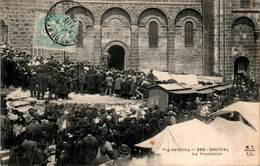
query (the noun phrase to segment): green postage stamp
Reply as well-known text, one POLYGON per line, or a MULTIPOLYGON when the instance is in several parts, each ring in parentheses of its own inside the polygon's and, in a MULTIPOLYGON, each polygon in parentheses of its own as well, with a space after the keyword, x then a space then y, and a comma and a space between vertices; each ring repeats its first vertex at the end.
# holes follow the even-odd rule
POLYGON ((69 17, 65 15, 54 15, 49 19, 46 27, 45 28, 46 14, 44 13, 38 12, 36 16, 35 30, 34 35, 34 48, 38 48, 49 49, 57 50, 70 51, 74 52, 75 51, 75 47, 74 43, 76 42, 76 37, 78 28, 77 27, 77 22, 73 20, 69 17), (48 34, 46 31, 47 28, 48 34))

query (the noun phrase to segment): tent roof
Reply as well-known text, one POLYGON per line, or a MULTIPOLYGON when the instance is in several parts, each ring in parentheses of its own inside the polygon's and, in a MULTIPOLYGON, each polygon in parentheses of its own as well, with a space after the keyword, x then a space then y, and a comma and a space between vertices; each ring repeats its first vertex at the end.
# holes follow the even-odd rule
POLYGON ((170 93, 177 94, 190 94, 198 92, 192 89, 186 89, 184 90, 174 91, 170 91, 170 93))
POLYGON ((158 84, 158 86, 163 88, 164 89, 169 91, 172 90, 177 90, 186 89, 177 83, 172 83, 174 84, 158 84))
POLYGON ((209 76, 197 76, 198 81, 211 82, 218 83, 222 83, 223 81, 223 77, 219 77, 209 76))
POLYGON ((248 102, 244 102, 238 101, 240 102, 237 102, 228 106, 219 111, 227 111, 232 112, 236 111, 240 113, 258 132, 259 130, 259 121, 260 103, 248 102))
POLYGON ((209 126, 231 137, 235 139, 239 139, 241 142, 242 143, 248 144, 250 142, 252 143, 259 139, 254 139, 252 138, 257 138, 258 135, 256 131, 246 125, 241 121, 229 121, 220 117, 216 117, 215 120, 210 123, 209 126))
POLYGON ((178 83, 183 82, 187 84, 187 85, 191 85, 198 84, 198 80, 196 75, 178 75, 170 74, 171 78, 177 81, 178 83))
POLYGON ((221 91, 232 87, 234 85, 228 84, 226 85, 213 88, 214 90, 221 91))
POLYGON ((224 134, 203 123, 196 119, 193 120, 166 127, 164 130, 157 135, 145 141, 135 145, 139 147, 150 148, 156 153, 162 153, 165 149, 180 148, 187 148, 210 147, 215 147, 224 146, 222 147, 228 146, 226 141, 230 139, 230 138, 224 134))
POLYGON ((199 92, 197 89, 196 93, 199 94, 206 94, 214 92, 215 90, 214 91, 211 87, 210 89, 199 90, 199 92))
MULTIPOLYGON (((189 121, 170 126, 169 126, 164 130, 157 135, 147 140, 135 145, 141 147, 151 148, 155 153, 159 153, 160 158, 152 162, 156 165, 235 165, 238 163, 245 165, 256 165, 259 161, 259 156, 258 152, 259 148, 258 143, 253 144, 256 150, 253 156, 248 157, 245 152, 246 144, 241 144, 241 140, 238 139, 237 136, 228 133, 229 129, 223 129, 221 132, 218 127, 216 130, 213 126, 216 126, 223 121, 215 121, 212 125, 207 125, 201 122, 196 119, 189 121), (222 153, 222 155, 216 155, 211 156, 209 155, 201 155, 201 153, 217 153, 215 152, 222 153), (214 148, 220 149, 225 148, 229 150, 225 152, 213 150, 208 150, 214 148), (197 148, 205 148, 205 151, 198 151, 197 148), (190 151, 179 151, 179 149, 190 149, 190 151), (198 156, 193 156, 192 154, 193 152, 198 153, 198 156), (231 136, 224 134, 226 132, 231 136), (177 148, 177 151, 173 150, 177 148)), ((251 133, 250 127, 249 129, 242 125, 244 130, 245 129, 251 133)), ((225 128, 226 125, 229 126, 229 122, 225 122, 228 124, 221 126, 221 127, 225 128)), ((241 122, 237 124, 241 126, 241 122)), ((234 127, 238 130, 238 126, 234 127)))
MULTIPOLYGON (((155 79, 162 81, 166 81, 170 79, 174 79, 176 82, 181 83, 179 82, 184 82, 188 85, 191 85, 198 84, 198 80, 196 75, 177 75, 171 74, 168 72, 164 72, 156 70, 153 70, 153 73, 156 78, 155 79)), ((147 69, 141 69, 141 71, 147 73, 148 75, 149 71, 148 69, 147 69)))

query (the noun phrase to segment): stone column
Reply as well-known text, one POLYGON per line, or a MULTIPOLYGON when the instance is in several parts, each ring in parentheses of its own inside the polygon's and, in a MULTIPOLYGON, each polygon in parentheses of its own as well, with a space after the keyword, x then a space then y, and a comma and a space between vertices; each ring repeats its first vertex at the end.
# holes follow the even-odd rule
POLYGON ((253 67, 255 67, 254 70, 255 71, 254 74, 256 82, 258 82, 259 84, 260 80, 260 55, 259 57, 260 53, 260 38, 259 40, 260 33, 260 29, 256 29, 255 33, 256 33, 257 38, 255 44, 256 50, 255 54, 256 52, 255 57, 256 55, 256 60, 255 64, 257 64, 253 67))
POLYGON ((168 26, 169 24, 168 28, 167 39, 168 40, 167 43, 167 71, 174 72, 175 72, 175 64, 176 66, 175 62, 174 57, 175 59, 174 55, 175 43, 174 39, 175 35, 174 28, 174 22, 169 21, 168 26))
POLYGON ((94 54, 93 56, 94 65, 98 65, 100 64, 100 60, 102 53, 102 49, 101 38, 102 40, 101 25, 100 27, 99 23, 95 23, 94 28, 94 52, 93 50, 94 54))
POLYGON ((131 43, 129 62, 129 66, 130 64, 129 68, 133 70, 137 70, 139 65, 138 66, 139 61, 138 54, 138 27, 136 22, 135 24, 131 25, 131 43))

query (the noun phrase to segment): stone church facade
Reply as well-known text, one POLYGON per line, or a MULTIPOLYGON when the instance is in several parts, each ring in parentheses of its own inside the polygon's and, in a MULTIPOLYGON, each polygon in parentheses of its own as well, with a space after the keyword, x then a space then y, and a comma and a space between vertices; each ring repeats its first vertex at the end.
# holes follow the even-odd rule
MULTIPOLYGON (((173 72, 179 74, 181 73, 203 75, 222 75, 226 81, 231 81, 237 73, 243 72, 248 76, 255 76, 259 81, 259 34, 260 4, 255 0, 161 0, 78 0, 82 7, 72 7, 65 12, 68 14, 77 15, 80 19, 78 39, 76 53, 65 52, 65 53, 72 61, 87 62, 91 65, 100 65, 103 57, 110 56, 111 63, 109 67, 114 67, 119 69, 130 70, 150 69, 173 72)), ((44 50, 36 50, 32 48, 33 36, 35 23, 36 11, 40 11, 47 12, 50 7, 58 1, 50 0, 2 0, 1 7, 1 34, 3 39, 15 48, 24 51, 30 52, 36 56, 42 56, 46 57, 53 56, 58 59, 63 59, 64 52, 44 50)))

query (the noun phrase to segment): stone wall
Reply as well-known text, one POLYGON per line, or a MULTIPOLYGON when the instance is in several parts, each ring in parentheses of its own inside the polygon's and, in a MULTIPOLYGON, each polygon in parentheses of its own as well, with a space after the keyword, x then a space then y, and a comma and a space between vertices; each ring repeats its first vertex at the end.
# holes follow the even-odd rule
POLYGON ((202 66, 203 68, 202 61, 202 31, 201 27, 196 27, 194 30, 194 46, 188 47, 185 46, 184 35, 184 24, 183 26, 177 29, 176 28, 175 45, 175 52, 176 60, 175 64, 176 72, 180 74, 183 73, 187 74, 191 73, 193 74, 202 75, 202 66))
POLYGON ((150 48, 149 45, 149 38, 148 34, 149 24, 148 22, 147 26, 143 27, 139 27, 139 68, 144 69, 150 69, 163 71, 161 70, 167 70, 167 28, 165 27, 161 27, 159 24, 158 35, 158 47, 156 48, 150 48))
MULTIPOLYGON (((165 70, 178 73, 188 73, 201 75, 204 74, 210 75, 211 72, 202 73, 203 66, 207 71, 211 71, 213 51, 209 44, 206 48, 203 58, 203 48, 203 33, 202 22, 198 19, 192 17, 202 17, 203 14, 201 0, 178 0, 174 1, 168 0, 149 0, 133 1, 123 0, 113 1, 103 0, 101 1, 90 0, 86 1, 79 1, 87 12, 86 16, 92 16, 86 20, 92 20, 84 26, 85 32, 83 35, 83 47, 78 47, 76 53, 65 52, 65 56, 69 56, 72 61, 82 61, 89 62, 93 65, 98 65, 100 61, 100 57, 103 53, 106 46, 109 42, 117 41, 122 43, 128 47, 130 56, 126 58, 126 69, 151 68, 161 70, 165 70), (176 25, 176 20, 179 13, 186 9, 192 9, 193 13, 189 13, 184 17, 187 19, 194 19, 195 23, 194 38, 194 46, 188 48, 184 47, 184 29, 183 25, 176 25), (158 48, 149 48, 149 44, 147 36, 148 32, 147 24, 142 24, 150 19, 156 19, 160 22, 159 35, 159 43, 158 48), (111 24, 117 19, 121 19, 122 25, 116 24, 111 24), (113 11, 107 15, 108 10, 113 11), (106 25, 106 19, 110 20, 106 25), (124 12, 118 12, 119 9, 124 12), (153 16, 154 12, 157 15, 153 16), (120 31, 117 31, 119 27, 120 31)), ((53 56, 58 59, 62 60, 64 55, 63 51, 36 50, 32 49, 32 45, 35 22, 36 11, 41 11, 45 12, 57 1, 53 0, 2 0, 1 5, 1 18, 8 25, 9 35, 8 37, 10 45, 17 49, 41 56, 42 55, 46 57, 53 56)), ((211 43, 212 41, 208 40, 207 44, 211 43)))
POLYGON ((232 81, 234 77, 234 63, 237 58, 242 57, 246 57, 250 62, 247 75, 249 77, 254 76, 258 82, 260 81, 259 74, 259 65, 260 67, 259 58, 259 27, 260 15, 259 13, 260 3, 254 0, 252 0, 250 6, 247 8, 242 8, 240 4, 240 0, 234 0, 230 1, 224 0, 219 0, 214 2, 214 8, 215 6, 214 14, 216 19, 214 22, 214 44, 215 48, 214 55, 214 71, 217 71, 223 76, 225 81, 232 81))

